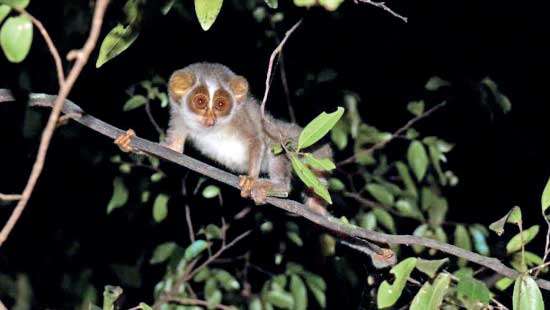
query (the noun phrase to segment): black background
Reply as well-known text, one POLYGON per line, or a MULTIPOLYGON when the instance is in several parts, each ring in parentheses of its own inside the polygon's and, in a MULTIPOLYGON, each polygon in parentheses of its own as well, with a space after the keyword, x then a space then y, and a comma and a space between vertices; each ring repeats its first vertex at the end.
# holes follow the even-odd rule
MULTIPOLYGON (((332 110, 342 103, 341 90, 355 91, 361 97, 360 108, 365 122, 391 132, 403 125, 410 117, 405 107, 409 101, 427 98, 428 106, 449 98, 448 106, 417 126, 422 134, 435 134, 457 145, 449 156, 449 167, 460 179, 459 185, 448 192, 451 220, 489 224, 515 205, 522 207, 526 224, 540 223, 540 194, 550 173, 548 139, 548 79, 550 50, 547 43, 550 38, 546 6, 539 1, 388 1, 388 5, 410 19, 406 24, 378 8, 348 1, 334 14, 319 8, 305 10, 281 2, 286 19, 275 27, 280 36, 296 21, 303 16, 303 24, 290 39, 283 50, 293 105, 301 125, 321 112, 332 110), (504 115, 489 109, 481 103, 478 82, 489 75, 512 102, 512 112, 504 115), (338 72, 335 82, 310 86, 303 97, 294 94, 297 89, 304 87, 307 73, 318 73, 327 67, 338 72), (424 84, 434 74, 453 82, 452 89, 435 96, 425 91, 424 84)), ((9 239, 0 250, 0 271, 11 274, 29 272, 39 306, 62 307, 71 300, 61 292, 63 273, 78 273, 86 269, 93 270, 92 282, 98 287, 117 281, 107 264, 130 263, 161 240, 175 239, 185 243, 187 234, 181 206, 190 204, 198 225, 235 213, 246 204, 233 190, 223 188, 225 207, 199 199, 178 197, 172 200, 169 219, 163 225, 152 225, 149 206, 129 206, 141 210, 130 212, 120 209, 107 217, 105 209, 111 195, 113 175, 117 174, 117 167, 109 163, 108 158, 118 152, 108 139, 76 124, 61 127, 54 137, 44 171, 28 206, 9 239)), ((143 111, 121 112, 128 87, 155 74, 167 77, 172 71, 197 61, 221 62, 248 78, 253 92, 259 97, 263 92, 268 59, 276 43, 263 34, 270 25, 257 23, 248 10, 240 10, 236 2, 226 1, 218 19, 210 31, 204 33, 192 15, 192 4, 184 5, 191 17, 186 18, 174 12, 162 17, 154 3, 146 6, 142 32, 136 42, 125 53, 95 70, 96 50, 69 97, 90 113, 120 128, 134 128, 139 135, 155 140, 156 136, 143 111)), ((36 153, 39 135, 26 138, 22 135, 26 108, 20 103, 0 104, 0 193, 16 193, 22 191, 36 153)), ((63 55, 84 42, 89 16, 88 1, 73 2, 68 9, 62 1, 33 1, 27 10, 44 22, 63 55)), ((57 86, 53 63, 37 31, 30 55, 22 64, 11 64, 0 56, 0 87, 12 88, 22 95, 29 90, 54 94, 57 86)), ((277 74, 267 106, 276 116, 287 118, 283 92, 277 74)), ((127 298, 133 302, 151 298, 152 286, 163 271, 159 269, 145 276, 144 288, 127 298)), ((158 185, 163 192, 180 191, 179 176, 187 173, 183 168, 162 164, 173 180, 158 185)), ((121 1, 115 1, 108 12, 102 36, 122 18, 121 1)), ((256 235, 242 247, 257 249, 271 249, 275 246, 256 235)), ((285 219, 281 212, 264 208, 267 216, 277 222, 285 219)), ((323 270, 323 261, 303 251, 303 257, 315 261, 313 269, 323 270)), ((392 144, 389 149, 395 157, 404 156, 404 147, 392 144)), ((154 114, 165 124, 167 111, 154 106, 154 114)), ((12 206, 1 206, 0 218, 7 219, 12 206)), ((361 294, 346 293, 356 303, 361 294)), ((47 113, 42 113, 41 124, 45 124, 47 113)), ((191 180, 199 178, 191 172, 191 180)))

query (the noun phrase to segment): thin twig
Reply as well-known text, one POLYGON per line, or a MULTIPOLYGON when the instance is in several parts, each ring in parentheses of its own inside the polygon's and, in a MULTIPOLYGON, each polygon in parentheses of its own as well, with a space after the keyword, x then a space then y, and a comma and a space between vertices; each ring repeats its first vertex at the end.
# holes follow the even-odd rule
MULTIPOLYGON (((284 55, 282 51, 279 52, 280 75, 281 81, 285 95, 286 102, 289 115, 289 118, 292 123, 296 123, 296 119, 295 112, 291 104, 290 91, 288 84, 285 65, 284 60, 284 55)), ((277 45, 281 44, 280 39, 275 30, 275 26, 273 22, 271 22, 271 27, 275 34, 275 38, 277 45)))
POLYGON ((24 9, 16 7, 12 7, 12 8, 30 19, 34 26, 38 29, 45 41, 52 57, 56 68, 57 76, 59 86, 60 90, 65 79, 64 70, 59 52, 50 36, 48 32, 43 25, 40 20, 39 20, 29 13, 24 9))
MULTIPOLYGON (((331 232, 336 236, 348 240, 355 241, 368 240, 384 244, 407 245, 419 245, 438 250, 488 268, 499 274, 513 279, 521 274, 517 271, 505 265, 496 258, 484 256, 452 245, 435 240, 411 235, 395 235, 369 230, 343 223, 338 219, 328 215, 321 215, 311 210, 297 201, 272 197, 267 197, 267 203, 291 213, 298 215, 331 232)), ((143 139, 136 136, 131 141, 130 146, 134 149, 142 151, 172 162, 240 190, 238 176, 162 146, 160 144, 143 139)), ((83 112, 81 108, 72 102, 66 101, 63 109, 63 113, 81 113, 80 117, 75 116, 73 120, 104 135, 115 139, 126 132, 83 112)), ((31 105, 52 107, 55 96, 40 94, 30 94, 31 105)), ((4 89, 0 89, 0 102, 14 100, 9 91, 4 89)), ((550 290, 550 281, 538 278, 536 282, 543 289, 550 290)))
POLYGON ((189 235, 191 242, 195 242, 195 235, 193 227, 190 213, 190 209, 188 205, 186 205, 185 209, 186 221, 188 226, 189 234, 189 235))
POLYGON ((270 57, 266 78, 265 85, 265 89, 264 94, 261 105, 261 112, 262 118, 265 118, 265 106, 269 92, 270 88, 272 75, 273 65, 275 59, 280 52, 281 52, 284 45, 290 36, 298 27, 301 24, 302 20, 300 20, 291 28, 286 32, 284 37, 278 45, 273 51, 270 57))
POLYGON ((223 244, 221 248, 216 252, 200 265, 187 275, 184 281, 184 282, 189 280, 193 278, 195 274, 218 258, 222 253, 226 251, 233 246, 238 242, 247 236, 251 233, 251 230, 245 232, 238 236, 229 243, 227 244, 223 244))
POLYGON ((413 118, 407 122, 404 126, 400 128, 393 133, 390 138, 379 142, 366 149, 358 151, 358 152, 348 158, 337 163, 338 167, 355 162, 356 158, 361 155, 368 154, 372 153, 374 151, 382 148, 390 142, 401 135, 404 132, 414 125, 417 122, 429 116, 433 113, 437 111, 446 105, 446 101, 439 104, 426 111, 422 114, 413 118))
POLYGON ((164 134, 164 132, 157 122, 153 116, 151 111, 149 102, 148 101, 145 105, 145 110, 148 117, 148 118, 159 135, 159 136, 163 136, 164 134))
POLYGON ((406 23, 408 22, 408 18, 401 15, 397 13, 390 8, 384 3, 386 2, 375 2, 371 0, 355 0, 356 3, 361 2, 361 3, 365 3, 376 7, 382 9, 387 12, 396 17, 400 19, 404 22, 406 23))
POLYGON ((50 143, 52 137, 56 127, 58 119, 63 107, 65 100, 94 48, 97 41, 103 20, 103 17, 109 1, 107 0, 97 0, 94 12, 90 34, 83 47, 80 51, 76 52, 78 56, 66 80, 60 83, 61 86, 53 104, 52 112, 50 114, 47 124, 42 133, 39 149, 32 170, 22 194, 21 198, 12 212, 8 220, 0 232, 0 246, 4 243, 7 238, 20 217, 30 198, 39 177, 43 169, 46 156, 50 143))
POLYGON ((4 194, 0 193, 0 201, 16 201, 21 199, 22 195, 16 194, 4 194))

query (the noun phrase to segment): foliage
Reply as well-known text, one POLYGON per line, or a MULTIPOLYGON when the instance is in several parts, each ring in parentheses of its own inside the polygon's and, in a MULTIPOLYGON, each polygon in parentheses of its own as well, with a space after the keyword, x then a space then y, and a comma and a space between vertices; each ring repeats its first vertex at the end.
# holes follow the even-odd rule
MULTIPOLYGON (((539 274, 547 272, 549 245, 541 256, 532 248, 542 228, 537 223, 525 228, 521 207, 514 207, 504 217, 490 225, 456 222, 449 218, 449 211, 456 207, 447 195, 459 182, 446 158, 455 146, 435 133, 420 131, 416 124, 445 103, 439 100, 448 95, 444 91, 454 87, 452 83, 439 77, 432 77, 426 82, 424 98, 416 98, 401 109, 410 113, 408 124, 394 132, 383 130, 365 121, 359 107, 362 98, 350 91, 342 91, 340 102, 329 103, 337 109, 330 113, 322 112, 307 123, 295 141, 278 141, 269 151, 289 158, 294 172, 306 187, 333 206, 331 211, 345 225, 392 234, 408 234, 447 243, 484 256, 497 255, 499 249, 491 242, 489 230, 494 231, 506 246, 502 260, 520 273, 516 279, 502 278, 494 285, 487 283, 470 262, 415 244, 411 248, 396 246, 392 248, 402 260, 389 270, 378 270, 367 264, 368 272, 384 275, 383 280, 365 285, 359 275, 364 271, 366 257, 361 257, 361 266, 357 266, 338 237, 318 230, 295 219, 278 220, 263 209, 244 209, 230 216, 232 221, 212 220, 209 213, 193 224, 189 209, 204 206, 233 210, 225 198, 234 194, 223 186, 205 178, 187 180, 165 167, 153 156, 114 155, 109 158, 112 169, 112 193, 105 210, 111 219, 121 215, 130 219, 143 208, 155 229, 162 229, 172 220, 181 228, 187 226, 188 239, 183 238, 183 228, 174 233, 173 239, 149 241, 145 254, 135 254, 131 263, 110 263, 111 271, 118 281, 115 286, 93 283, 90 272, 83 272, 78 276, 66 276, 65 287, 73 287, 81 307, 98 309, 99 299, 98 288, 104 287, 102 309, 117 309, 124 295, 139 287, 151 293, 140 297, 133 309, 195 309, 199 308, 294 309, 327 308, 342 301, 332 299, 338 289, 335 279, 344 282, 355 291, 368 290, 378 308, 401 307, 409 304, 411 309, 478 309, 491 307, 501 291, 513 289, 513 309, 544 309, 543 297, 535 281, 539 274), (268 248, 269 261, 259 259, 264 253, 246 245, 233 252, 229 249, 246 238, 267 240, 275 246, 268 248), (314 150, 321 145, 329 139, 339 161, 316 157, 314 150), (156 285, 144 288, 149 272, 153 274, 156 285), (183 198, 187 212, 185 218, 177 216, 183 198), (311 257, 320 260, 322 267, 311 263, 311 257), (510 234, 508 226, 519 229, 510 234), (177 192, 172 190, 181 179, 177 192)), ((3 0, 0 5, 0 45, 8 61, 18 63, 26 59, 33 41, 33 26, 30 19, 16 10, 26 8, 29 1, 3 0)), ((129 49, 139 37, 148 3, 144 0, 128 0, 122 8, 123 17, 103 38, 95 65, 99 68, 129 49)), ((165 78, 154 75, 129 87, 127 101, 118 108, 128 115, 144 110, 160 141, 164 136, 150 109, 165 112, 169 104, 165 78)), ((0 286, 15 308, 29 308, 33 297, 31 282, 25 274, 0 274, 0 286)), ((210 30, 230 3, 219 0, 194 0, 194 14, 204 32, 210 30)), ((284 19, 283 5, 276 0, 248 4, 246 13, 253 16, 261 26, 265 21, 272 26, 284 19)), ((496 82, 487 77, 478 82, 483 104, 496 105, 504 113, 511 111, 510 99, 500 91, 496 82)), ((309 76, 300 92, 305 93, 312 91, 309 84, 331 84, 337 80, 338 72, 328 68, 309 76)), ((293 6, 307 9, 318 6, 330 12, 335 11, 343 4, 342 0, 293 0, 293 6)), ((546 223, 550 204, 550 179, 541 193, 541 211, 546 223)), ((162 14, 182 14, 181 2, 168 0, 159 8, 162 14)))

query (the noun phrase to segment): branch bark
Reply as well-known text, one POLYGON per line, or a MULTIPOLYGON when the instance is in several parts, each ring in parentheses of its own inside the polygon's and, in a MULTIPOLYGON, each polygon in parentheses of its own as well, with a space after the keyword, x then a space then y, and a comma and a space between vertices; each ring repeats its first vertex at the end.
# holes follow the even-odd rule
MULTIPOLYGON (((353 241, 372 241, 385 244, 414 245, 420 245, 440 251, 469 261, 483 266, 509 278, 515 278, 521 274, 495 258, 483 256, 446 243, 430 239, 409 235, 393 235, 364 229, 354 226, 344 224, 332 216, 323 216, 312 211, 297 201, 272 197, 268 197, 267 202, 272 205, 286 211, 300 216, 329 231, 343 239, 353 241)), ((158 144, 136 136, 131 142, 131 147, 177 164, 238 189, 239 178, 230 173, 164 147, 158 144)), ((63 106, 63 112, 77 122, 106 136, 115 139, 126 132, 83 112, 81 108, 72 102, 67 100, 63 106)), ((53 107, 55 96, 43 94, 30 94, 30 104, 36 106, 53 107)), ((0 102, 7 101, 15 101, 9 90, 0 89, 0 102)), ((541 289, 550 290, 550 281, 542 279, 535 280, 541 289)))

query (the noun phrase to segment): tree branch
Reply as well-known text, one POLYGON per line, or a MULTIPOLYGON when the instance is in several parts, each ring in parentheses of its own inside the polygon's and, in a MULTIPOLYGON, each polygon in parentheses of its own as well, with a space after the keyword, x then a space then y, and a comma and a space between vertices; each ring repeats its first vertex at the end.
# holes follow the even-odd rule
MULTIPOLYGON (((331 216, 324 216, 312 211, 301 203, 288 199, 268 197, 267 202, 272 205, 288 212, 299 215, 331 232, 340 238, 357 242, 367 240, 386 244, 413 245, 419 245, 438 250, 483 266, 509 278, 515 278, 521 274, 505 265, 496 258, 488 257, 445 243, 436 240, 409 235, 394 235, 368 230, 342 223, 337 219, 331 216)), ((238 177, 230 173, 164 147, 158 144, 135 136, 130 143, 132 148, 151 154, 163 159, 170 161, 233 187, 239 190, 239 181, 238 177)), ((83 112, 81 108, 72 102, 67 100, 63 107, 63 113, 70 115, 72 119, 85 126, 113 139, 126 132, 83 112)), ((53 107, 55 96, 40 94, 30 94, 30 105, 37 106, 53 107)), ((8 90, 0 89, 0 102, 15 100, 8 90)), ((537 285, 546 290, 550 290, 550 281, 542 279, 536 279, 537 285)))
POLYGON ((64 102, 88 59, 97 41, 106 8, 109 0, 98 0, 95 7, 90 34, 82 49, 78 51, 71 51, 67 57, 72 60, 72 55, 76 55, 76 61, 71 69, 67 78, 60 83, 61 86, 57 95, 53 101, 52 108, 47 124, 42 133, 37 156, 34 163, 26 185, 17 204, 5 225, 0 232, 0 246, 5 242, 21 215, 28 202, 43 168, 47 152, 61 112, 64 102))

